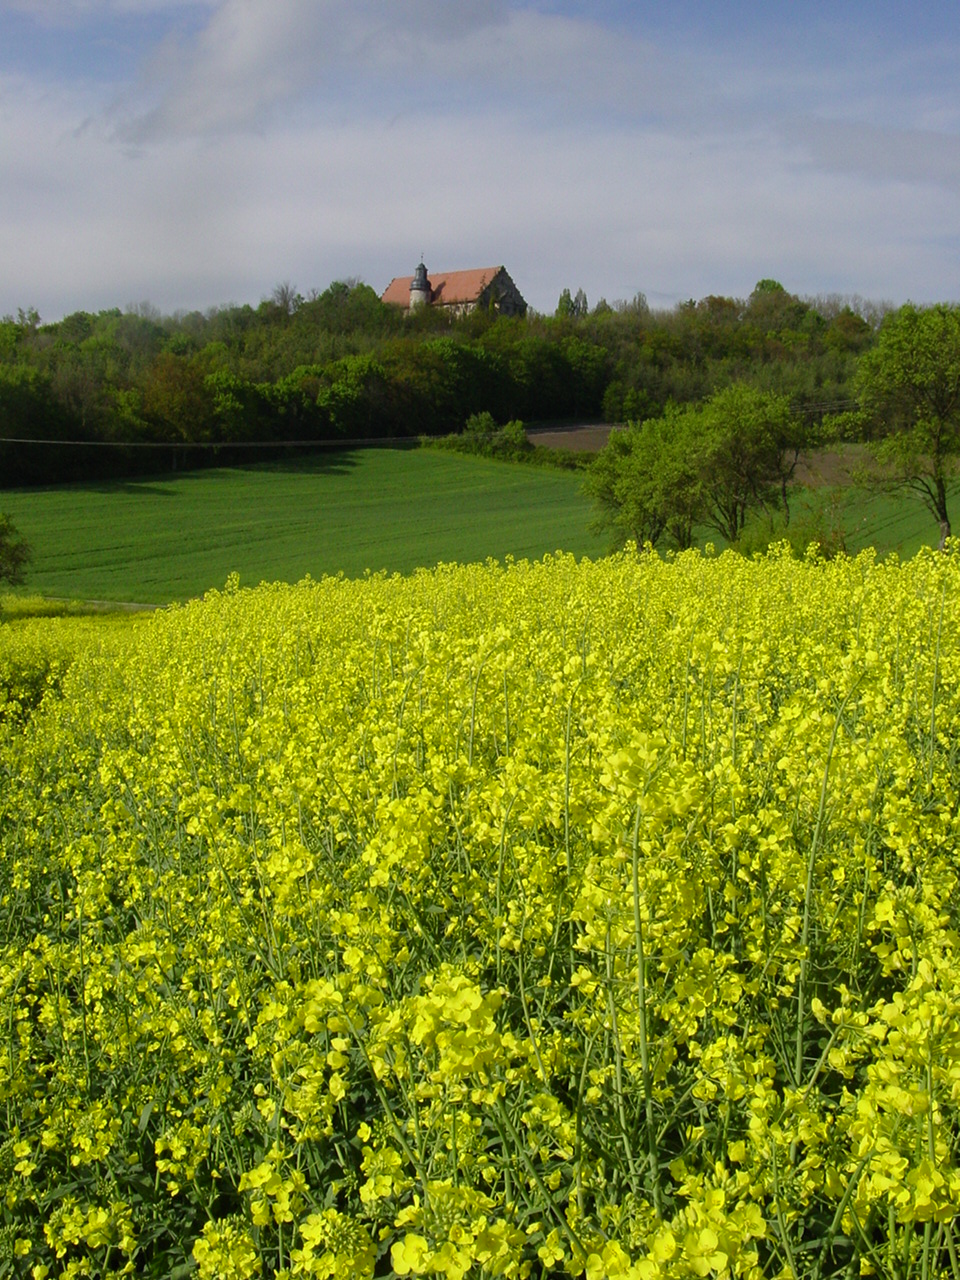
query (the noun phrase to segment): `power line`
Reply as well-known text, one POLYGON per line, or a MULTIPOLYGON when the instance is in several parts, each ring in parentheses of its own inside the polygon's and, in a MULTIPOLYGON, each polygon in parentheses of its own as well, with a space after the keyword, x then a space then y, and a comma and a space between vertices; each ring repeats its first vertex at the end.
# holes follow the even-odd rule
MULTIPOLYGON (((327 448, 331 449, 416 444, 420 437, 416 436, 242 441, 137 441, 4 437, 0 437, 0 444, 81 448, 110 448, 160 450, 167 449, 190 450, 265 449, 290 448, 327 448)), ((821 402, 795 406, 795 411, 804 414, 840 412, 858 407, 858 402, 852 398, 828 402, 821 402)), ((561 432, 565 430, 583 430, 583 426, 573 427, 558 425, 544 427, 532 426, 527 428, 527 435, 561 432)), ((599 423, 589 425, 598 428, 611 428, 622 424, 599 423)))
POLYGON ((329 448, 357 447, 406 443, 410 445, 417 443, 419 436, 379 437, 266 441, 220 441, 214 442, 180 441, 153 442, 141 441, 88 440, 0 437, 0 444, 35 445, 92 448, 162 449, 177 449, 220 450, 233 448, 246 449, 265 449, 286 447, 329 448))
POLYGON ((854 399, 843 399, 830 402, 817 402, 794 405, 795 411, 803 413, 833 412, 859 408, 859 402, 854 399))

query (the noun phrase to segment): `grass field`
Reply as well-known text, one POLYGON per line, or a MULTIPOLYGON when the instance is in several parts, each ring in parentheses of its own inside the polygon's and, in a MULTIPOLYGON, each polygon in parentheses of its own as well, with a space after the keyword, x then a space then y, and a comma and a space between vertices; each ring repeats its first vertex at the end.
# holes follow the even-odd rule
POLYGON ((604 540, 587 532, 592 510, 575 474, 421 450, 367 450, 229 470, 213 470, 134 482, 10 491, 0 501, 35 552, 26 588, 32 593, 73 598, 164 603, 200 595, 236 571, 245 585, 343 572, 349 578, 371 571, 407 572, 441 562, 475 562, 491 557, 538 558, 557 549, 596 556, 606 548, 604 540))
MULTIPOLYGON (((365 450, 240 468, 202 471, 140 481, 5 492, 0 502, 35 551, 25 591, 50 597, 160 604, 195 597, 237 572, 244 585, 339 573, 355 578, 367 571, 407 572, 441 562, 478 562, 490 557, 538 558, 557 549, 594 557, 607 549, 606 539, 588 532, 593 511, 578 474, 522 466, 430 450, 365 450)), ((924 508, 911 498, 866 494, 850 485, 847 475, 811 476, 812 488, 797 492, 792 507, 796 520, 825 507, 824 527, 840 519, 851 553, 869 546, 906 557, 937 541, 937 528, 924 508)))
POLYGON ((936 546, 939 539, 938 527, 929 513, 918 500, 904 494, 869 493, 855 486, 806 488, 796 491, 791 501, 791 517, 795 522, 817 524, 816 513, 823 513, 818 527, 826 534, 836 523, 843 528, 846 551, 853 554, 874 546, 882 556, 895 552, 901 559, 911 558, 922 546, 936 546))
MULTIPOLYGON (((937 546, 939 535, 937 523, 917 498, 905 492, 873 492, 863 486, 862 477, 874 470, 868 446, 861 444, 849 443, 802 458, 796 474, 800 487, 791 509, 800 520, 812 512, 823 512, 823 528, 828 529, 835 521, 843 527, 847 550, 854 553, 872 546, 884 555, 894 551, 902 558, 910 558, 923 546, 937 546)), ((955 483, 952 488, 952 501, 955 508, 960 490, 955 483)))

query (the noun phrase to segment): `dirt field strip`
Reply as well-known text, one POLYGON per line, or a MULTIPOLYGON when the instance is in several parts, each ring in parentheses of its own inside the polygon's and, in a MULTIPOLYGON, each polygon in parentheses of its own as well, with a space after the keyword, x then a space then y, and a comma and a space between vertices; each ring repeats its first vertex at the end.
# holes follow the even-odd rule
MULTIPOLYGON (((798 484, 814 488, 852 485, 857 471, 865 468, 869 461, 869 454, 863 445, 848 445, 838 450, 821 450, 802 455, 796 470, 795 479, 798 484)), ((584 452, 599 452, 606 444, 613 429, 626 424, 584 424, 573 427, 535 427, 528 429, 527 433, 532 442, 542 447, 584 452)))

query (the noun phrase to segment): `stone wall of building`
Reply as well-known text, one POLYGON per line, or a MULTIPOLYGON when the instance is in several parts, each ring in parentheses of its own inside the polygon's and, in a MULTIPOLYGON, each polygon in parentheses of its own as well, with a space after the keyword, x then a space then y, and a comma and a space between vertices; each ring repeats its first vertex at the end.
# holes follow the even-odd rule
POLYGON ((495 309, 505 316, 526 315, 527 305, 506 269, 501 269, 477 300, 476 306, 483 308, 490 306, 492 300, 495 309))

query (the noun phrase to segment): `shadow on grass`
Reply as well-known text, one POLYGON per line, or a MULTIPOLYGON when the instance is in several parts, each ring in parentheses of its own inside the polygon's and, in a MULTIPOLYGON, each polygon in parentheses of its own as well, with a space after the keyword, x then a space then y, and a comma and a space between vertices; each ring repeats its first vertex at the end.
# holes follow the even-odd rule
MULTIPOLYGON (((248 472, 258 472, 330 475, 344 474, 356 467, 359 461, 359 449, 326 448, 308 453, 259 461, 255 460, 242 461, 220 469, 248 472)), ((195 477, 203 472, 193 472, 195 477)))
POLYGON ((231 464, 230 470, 255 471, 266 470, 274 472, 309 474, 342 474, 358 465, 362 454, 371 451, 386 452, 416 451, 422 447, 419 435, 385 440, 370 440, 334 441, 305 449, 288 451, 285 456, 261 460, 249 459, 231 464))
POLYGON ((183 481, 197 480, 224 472, 271 472, 342 475, 358 464, 358 447, 347 448, 338 443, 337 448, 319 445, 295 450, 269 447, 255 450, 248 445, 220 445, 215 455, 209 457, 206 465, 189 465, 192 461, 188 456, 186 465, 150 468, 137 475, 98 476, 24 487, 15 485, 12 491, 36 492, 62 489, 102 494, 172 497, 177 495, 171 486, 183 481))
POLYGON ((172 490, 163 484, 142 482, 133 480, 119 480, 115 481, 103 481, 95 483, 87 483, 81 482, 74 487, 87 491, 103 494, 112 494, 125 493, 139 496, 143 495, 167 497, 175 496, 172 490))

